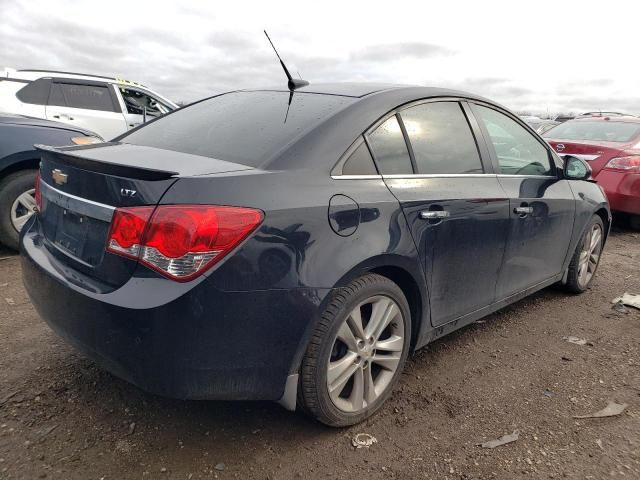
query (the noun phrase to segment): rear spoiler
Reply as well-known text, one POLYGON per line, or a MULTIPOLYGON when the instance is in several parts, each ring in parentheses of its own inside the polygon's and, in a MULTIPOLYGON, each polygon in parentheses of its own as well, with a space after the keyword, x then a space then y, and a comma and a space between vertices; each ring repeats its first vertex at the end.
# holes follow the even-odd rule
MULTIPOLYGON (((136 166, 118 163, 102 161, 85 157, 80 153, 84 150, 89 150, 95 147, 94 145, 71 147, 55 147, 37 144, 33 147, 41 152, 43 160, 52 160, 56 162, 62 162, 76 168, 109 175, 149 181, 154 181, 165 180, 179 175, 179 172, 155 169, 141 166, 136 166)), ((104 146, 105 142, 99 145, 104 146)))

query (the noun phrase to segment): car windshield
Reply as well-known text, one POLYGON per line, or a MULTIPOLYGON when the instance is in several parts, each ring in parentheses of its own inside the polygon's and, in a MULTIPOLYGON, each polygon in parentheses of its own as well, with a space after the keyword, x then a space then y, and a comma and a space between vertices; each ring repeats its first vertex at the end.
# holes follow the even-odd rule
POLYGON ((234 92, 214 97, 176 111, 157 120, 121 138, 123 143, 166 149, 228 161, 256 167, 270 159, 289 143, 321 121, 353 101, 351 97, 294 92, 289 106, 289 92, 258 91, 254 92, 234 92))
POLYGON ((603 141, 610 142, 629 142, 640 134, 640 123, 620 122, 603 120, 593 121, 578 120, 576 121, 570 121, 560 124, 544 133, 545 138, 568 140, 603 141))

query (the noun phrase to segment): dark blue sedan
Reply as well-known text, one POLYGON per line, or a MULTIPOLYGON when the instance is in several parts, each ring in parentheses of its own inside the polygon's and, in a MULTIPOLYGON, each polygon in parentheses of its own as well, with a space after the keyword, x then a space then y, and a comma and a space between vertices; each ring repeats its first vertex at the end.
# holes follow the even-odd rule
POLYGON ((58 333, 106 369, 144 389, 178 398, 278 400, 290 410, 298 406, 328 426, 356 424, 376 412, 389 396, 411 351, 549 285, 560 283, 575 294, 589 288, 612 222, 605 194, 590 178, 589 166, 576 157, 561 160, 537 134, 511 112, 481 97, 450 90, 390 85, 336 84, 307 86, 299 89, 238 91, 209 98, 169 114, 106 144, 61 148, 42 147, 37 214, 25 227, 21 240, 25 286, 39 314, 58 333))
POLYGON ((57 122, 14 114, 0 113, 0 243, 14 249, 18 248, 19 231, 31 216, 35 208, 34 185, 40 156, 33 144, 63 145, 82 144, 103 140, 95 134, 84 129, 57 122))

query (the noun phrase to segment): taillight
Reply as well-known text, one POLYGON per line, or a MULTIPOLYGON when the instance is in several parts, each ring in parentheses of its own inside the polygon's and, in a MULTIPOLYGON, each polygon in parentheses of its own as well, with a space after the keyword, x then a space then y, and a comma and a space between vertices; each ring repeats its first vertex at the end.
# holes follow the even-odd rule
POLYGON ((633 172, 640 172, 640 156, 633 156, 617 157, 612 159, 605 165, 604 169, 611 169, 628 171, 633 172))
POLYGON ((120 208, 114 212, 108 241, 107 250, 127 257, 138 258, 143 240, 143 236, 148 221, 155 207, 146 207, 120 208))
POLYGON ((37 210, 40 211, 42 206, 41 187, 40 182, 41 184, 41 177, 39 169, 36 175, 34 187, 34 196, 37 210))
POLYGON ((147 266, 174 280, 185 281, 195 278, 219 261, 252 232, 262 221, 263 215, 260 210, 239 207, 192 205, 165 205, 156 207, 136 207, 117 209, 114 214, 108 241, 107 250, 113 253, 136 259, 147 266))

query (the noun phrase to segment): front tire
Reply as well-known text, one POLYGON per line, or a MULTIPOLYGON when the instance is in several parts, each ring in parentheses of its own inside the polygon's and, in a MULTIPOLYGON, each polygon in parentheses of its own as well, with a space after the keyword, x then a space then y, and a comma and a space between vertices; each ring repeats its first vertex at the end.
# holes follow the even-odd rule
POLYGON ((4 178, 0 183, 0 242, 12 249, 18 250, 19 233, 22 227, 33 214, 35 208, 34 187, 37 170, 23 170, 11 174, 4 178))
POLYGON ((632 230, 640 231, 640 215, 630 215, 629 218, 629 224, 632 230))
POLYGON ((400 287, 387 278, 376 274, 368 274, 358 278, 345 287, 340 289, 324 312, 313 333, 301 366, 299 400, 303 409, 322 423, 335 427, 353 425, 366 419, 379 410, 390 395, 402 371, 410 348, 411 322, 409 305, 400 287))
POLYGON ((577 246, 569 266, 566 285, 566 289, 573 293, 581 293, 587 290, 595 275, 600 259, 604 242, 604 228, 602 220, 598 215, 594 215, 590 221, 581 240, 577 246))

